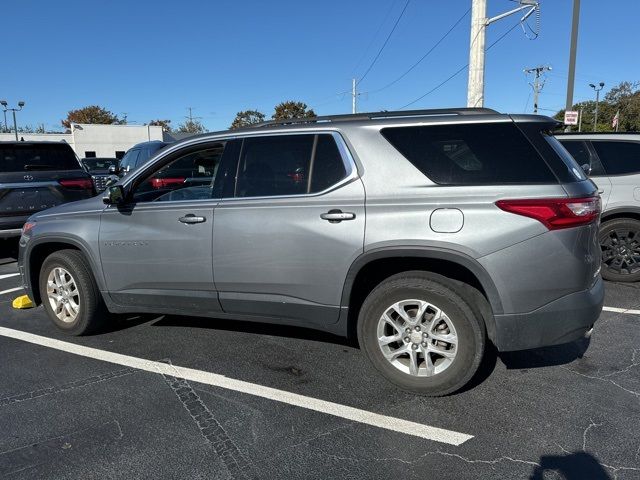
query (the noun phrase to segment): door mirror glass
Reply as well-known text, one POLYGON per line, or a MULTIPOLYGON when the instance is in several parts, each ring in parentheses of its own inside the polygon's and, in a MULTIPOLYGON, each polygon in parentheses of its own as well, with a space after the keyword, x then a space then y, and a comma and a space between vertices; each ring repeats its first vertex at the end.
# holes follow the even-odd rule
POLYGON ((124 202, 124 191, 122 185, 114 185, 109 187, 105 190, 105 194, 103 197, 103 203, 110 205, 115 205, 120 204, 124 202))

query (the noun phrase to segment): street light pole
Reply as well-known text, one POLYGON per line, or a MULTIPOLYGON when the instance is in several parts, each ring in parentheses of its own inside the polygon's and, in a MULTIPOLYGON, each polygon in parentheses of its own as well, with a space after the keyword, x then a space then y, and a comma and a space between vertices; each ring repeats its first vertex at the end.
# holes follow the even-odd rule
POLYGON ((5 131, 7 127, 6 122, 6 111, 12 111, 13 115, 14 130, 15 134, 16 141, 18 141, 17 121, 16 116, 16 111, 21 111, 25 104, 25 101, 18 101, 18 108, 8 108, 8 102, 5 100, 0 100, 0 105, 4 106, 5 131))
POLYGON ((590 87, 593 88, 596 93, 595 118, 594 121, 593 131, 596 132, 597 130, 598 113, 599 101, 599 95, 605 84, 604 82, 600 82, 598 86, 598 87, 595 85, 590 83, 590 87))

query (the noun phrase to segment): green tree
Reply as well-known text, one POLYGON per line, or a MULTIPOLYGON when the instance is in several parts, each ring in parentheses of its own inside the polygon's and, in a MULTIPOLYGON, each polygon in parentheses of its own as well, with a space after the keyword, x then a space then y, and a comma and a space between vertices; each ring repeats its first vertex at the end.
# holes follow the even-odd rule
POLYGON ((116 115, 104 108, 96 105, 92 105, 78 109, 69 111, 67 115, 66 119, 61 120, 62 125, 67 129, 71 128, 71 123, 98 124, 118 124, 127 123, 116 115))
POLYGON ((170 132, 172 131, 171 122, 171 120, 167 119, 157 119, 155 120, 151 120, 148 125, 153 126, 161 126, 163 130, 163 131, 170 132))
POLYGON ((313 110, 309 108, 305 103, 294 101, 285 101, 275 106, 275 110, 272 118, 276 120, 283 120, 297 118, 313 118, 317 116, 313 110))
POLYGON ((184 123, 180 124, 176 130, 177 132, 184 133, 190 133, 195 134, 204 133, 206 130, 200 121, 196 120, 191 120, 187 119, 184 123))
POLYGON ((264 121, 266 115, 256 110, 246 110, 238 112, 230 127, 231 129, 235 129, 244 127, 256 124, 264 121))

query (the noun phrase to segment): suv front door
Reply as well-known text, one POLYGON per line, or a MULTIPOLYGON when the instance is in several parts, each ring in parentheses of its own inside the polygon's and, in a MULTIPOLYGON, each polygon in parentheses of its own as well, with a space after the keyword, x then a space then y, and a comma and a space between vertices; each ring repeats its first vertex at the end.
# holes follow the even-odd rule
POLYGON ((214 232, 214 277, 224 312, 247 315, 271 316, 282 322, 328 324, 338 321, 342 291, 347 272, 354 259, 363 252, 365 218, 363 185, 357 175, 356 168, 340 136, 334 133, 247 136, 244 140, 235 180, 216 209, 214 232))
POLYGON ((184 148, 145 168, 126 185, 127 199, 123 205, 109 205, 102 214, 99 237, 101 261, 107 287, 112 300, 120 305, 156 312, 180 310, 186 314, 206 314, 221 311, 213 281, 212 243, 213 212, 217 201, 214 188, 219 165, 225 151, 225 142, 211 142, 184 148))

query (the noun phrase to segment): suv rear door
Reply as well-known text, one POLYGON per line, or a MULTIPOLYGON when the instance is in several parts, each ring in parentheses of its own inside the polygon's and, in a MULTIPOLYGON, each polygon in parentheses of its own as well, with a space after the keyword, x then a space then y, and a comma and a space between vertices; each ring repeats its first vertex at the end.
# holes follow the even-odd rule
POLYGON ((357 175, 356 168, 341 137, 337 133, 323 132, 304 132, 296 134, 279 134, 248 136, 244 138, 236 176, 232 177, 223 198, 216 208, 213 233, 214 259, 214 277, 223 311, 235 314, 270 316, 320 324, 331 324, 338 320, 343 284, 350 265, 363 250, 365 218, 363 185, 357 175))

